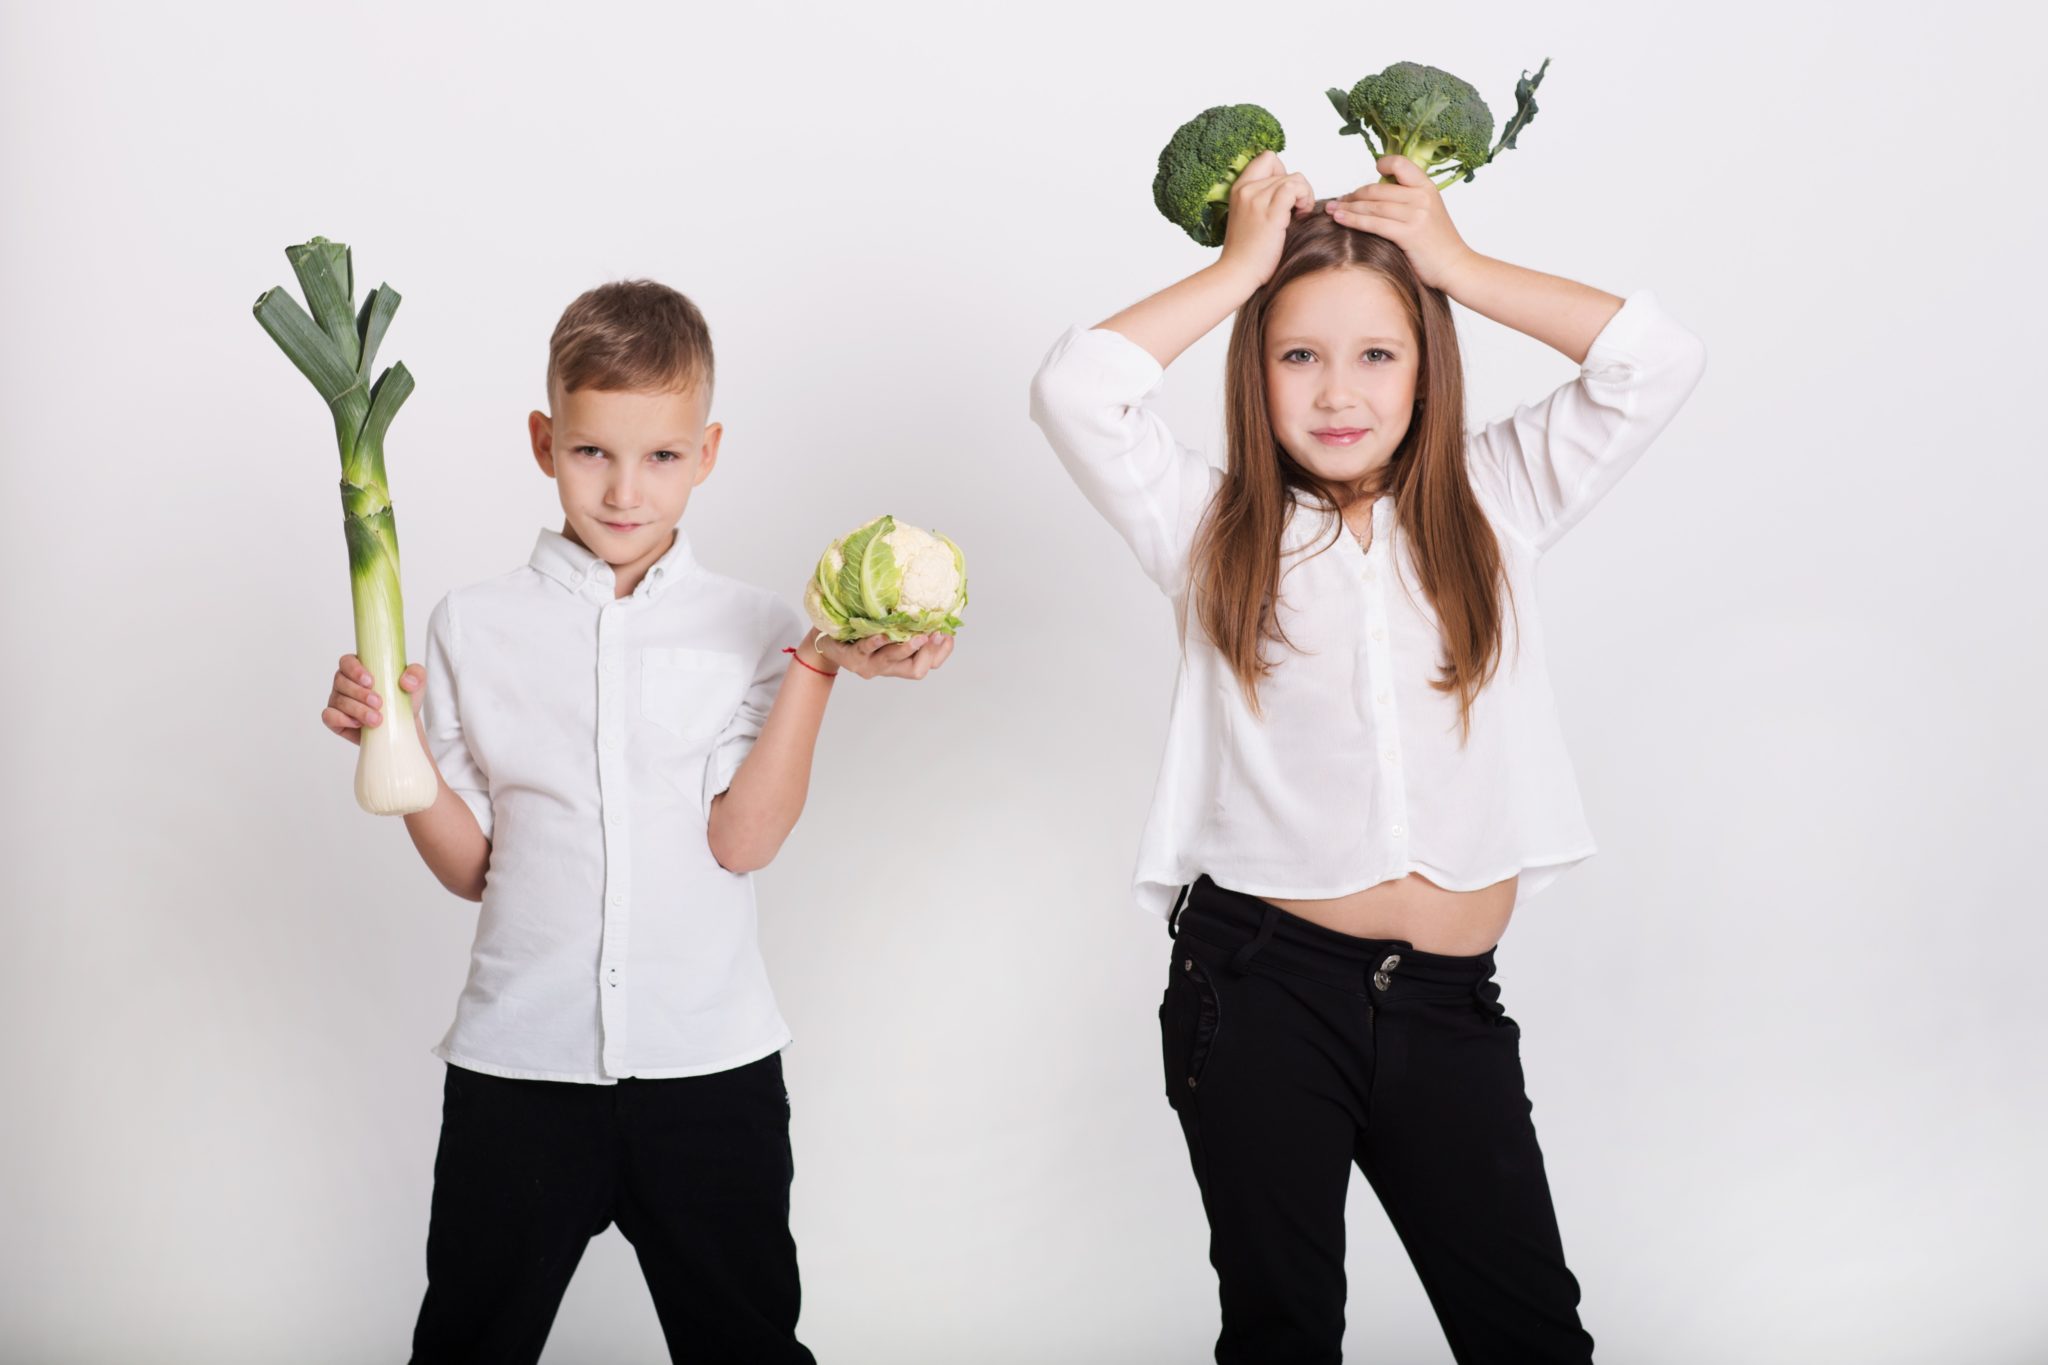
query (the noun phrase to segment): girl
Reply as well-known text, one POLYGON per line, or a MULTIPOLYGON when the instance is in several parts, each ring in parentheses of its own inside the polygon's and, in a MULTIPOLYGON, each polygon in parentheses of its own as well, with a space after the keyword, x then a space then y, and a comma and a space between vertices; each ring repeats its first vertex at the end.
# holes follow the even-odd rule
POLYGON ((1220 258, 1188 278, 1053 345, 1032 385, 1032 415, 1089 501, 1121 534, 1178 612, 1182 649, 1167 746, 1134 878, 1136 897, 1177 936, 1160 1014, 1165 1079, 1207 1212, 1222 1309, 1218 1362, 1338 1361, 1345 1309, 1343 1208, 1351 1163, 1360 1165, 1410 1255, 1458 1362, 1588 1361, 1593 1342, 1578 1320, 1579 1285, 1565 1262, 1519 1059, 1520 1026, 1502 1008, 1493 952, 1513 909, 1594 852, 1553 706, 1532 590, 1537 560, 1606 493, 1677 412, 1703 373, 1705 347, 1644 289, 1626 298, 1478 255, 1462 242, 1428 176, 1404 156, 1378 162, 1395 179, 1323 204, 1268 151, 1233 184, 1220 258), (1468 434, 1451 299, 1572 356, 1582 373, 1539 401, 1468 434), (1170 362, 1235 309, 1225 383, 1227 466, 1215 470, 1146 407, 1170 362))

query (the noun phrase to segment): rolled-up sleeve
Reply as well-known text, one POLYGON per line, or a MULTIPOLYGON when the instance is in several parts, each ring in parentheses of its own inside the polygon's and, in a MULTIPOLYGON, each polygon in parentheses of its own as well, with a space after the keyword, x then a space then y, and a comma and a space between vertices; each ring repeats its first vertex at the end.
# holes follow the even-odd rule
POLYGON ((442 598, 433 609, 428 622, 425 666, 427 671, 421 718, 430 752, 444 782, 470 807, 487 841, 492 837, 493 823, 488 774, 466 739, 460 716, 459 629, 452 594, 442 598))
POLYGON ((707 757, 702 792, 702 809, 708 814, 713 799, 729 789, 738 771, 760 735, 790 665, 790 656, 782 652, 785 646, 800 646, 812 625, 802 610, 788 603, 777 600, 767 614, 767 622, 744 698, 707 757))
POLYGON ((1608 492, 1670 422, 1698 384, 1705 367, 1704 341, 1671 317, 1652 290, 1643 289, 1629 295, 1592 344, 1576 378, 1467 436, 1467 467, 1475 492, 1514 533, 1540 553, 1546 551, 1608 492))
POLYGON ((1086 499, 1129 545, 1147 575, 1170 596, 1180 592, 1194 530, 1220 473, 1196 450, 1178 443, 1159 414, 1144 405, 1163 386, 1164 368, 1141 346, 1116 331, 1074 325, 1054 343, 1032 381, 1029 413, 1086 499))

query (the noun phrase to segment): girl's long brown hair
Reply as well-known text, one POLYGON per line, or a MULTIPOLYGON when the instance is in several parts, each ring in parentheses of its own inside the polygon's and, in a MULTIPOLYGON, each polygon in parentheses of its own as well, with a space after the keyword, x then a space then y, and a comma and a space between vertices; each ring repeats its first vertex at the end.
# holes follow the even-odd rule
MULTIPOLYGON (((1189 591, 1200 622, 1232 669, 1254 714, 1261 715, 1258 683, 1278 665, 1263 656, 1266 640, 1292 650, 1275 610, 1283 572, 1280 549, 1297 490, 1331 514, 1360 496, 1390 495, 1422 584, 1440 622, 1443 653, 1432 687, 1458 697, 1461 743, 1469 737, 1471 706, 1500 663, 1503 637, 1502 590, 1506 585, 1499 543, 1470 486, 1464 463, 1463 374, 1454 322, 1445 294, 1420 283, 1403 249, 1387 239, 1339 223, 1318 209, 1291 224, 1275 273, 1238 309, 1227 350, 1225 407, 1227 460, 1223 481, 1203 516, 1191 550, 1189 591), (1408 432, 1386 464, 1355 486, 1330 484, 1293 459, 1273 434, 1265 380, 1265 325, 1273 301, 1287 284, 1318 271, 1363 268, 1382 276, 1400 297, 1418 347, 1417 405, 1408 432)), ((1334 535, 1347 534, 1340 519, 1334 535)))

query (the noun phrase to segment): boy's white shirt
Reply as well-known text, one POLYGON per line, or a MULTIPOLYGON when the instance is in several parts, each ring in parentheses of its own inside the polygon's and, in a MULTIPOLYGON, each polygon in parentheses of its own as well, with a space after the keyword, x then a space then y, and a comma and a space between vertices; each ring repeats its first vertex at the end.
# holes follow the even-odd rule
MULTIPOLYGON (((1268 644, 1280 666, 1261 685, 1264 720, 1252 715, 1233 672, 1190 612, 1160 769, 1132 880, 1138 906, 1165 917, 1182 887, 1205 872, 1223 887, 1259 896, 1330 899, 1417 871, 1450 890, 1474 890, 1519 873, 1518 906, 1595 852, 1551 691, 1534 586, 1538 559, 1606 494, 1677 413, 1704 373, 1705 346, 1646 289, 1631 294, 1595 340, 1576 377, 1507 416, 1467 432, 1465 456, 1471 485, 1498 536, 1514 598, 1503 598, 1503 665, 1474 703, 1469 743, 1460 749, 1456 698, 1430 687, 1441 657, 1441 635, 1389 497, 1374 502, 1370 551, 1302 498, 1283 538, 1282 625, 1301 653, 1268 644)), ((1144 571, 1179 609, 1196 525, 1223 476, 1198 450, 1179 443, 1147 401, 1161 390, 1165 371, 1147 350, 1113 330, 1072 326, 1052 345, 1030 387, 1030 414, 1085 497, 1131 547, 1144 571)))
POLYGON ((430 749, 448 785, 470 806, 492 847, 468 978, 446 1037, 432 1051, 452 1064, 498 1076, 609 1084, 623 1077, 674 1077, 722 1071, 769 1055, 790 1041, 758 950, 753 878, 722 869, 707 846, 709 800, 726 789, 758 736, 789 663, 782 647, 799 644, 810 626, 800 609, 771 592, 704 569, 679 526, 674 543, 627 597, 615 598, 613 568, 557 531, 542 529, 527 566, 447 594, 429 616, 422 718, 430 749))

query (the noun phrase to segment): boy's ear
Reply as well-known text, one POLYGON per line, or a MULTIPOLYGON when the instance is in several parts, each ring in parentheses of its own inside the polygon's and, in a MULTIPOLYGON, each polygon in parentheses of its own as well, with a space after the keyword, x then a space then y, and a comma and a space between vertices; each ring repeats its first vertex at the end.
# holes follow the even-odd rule
POLYGON ((528 421, 530 439, 535 458, 542 472, 552 480, 555 476, 552 442, 551 419, 548 414, 536 410, 530 413, 528 421))
POLYGON ((722 437, 722 423, 710 423, 705 429, 698 474, 693 487, 700 485, 710 474, 716 462, 720 441, 722 437))

